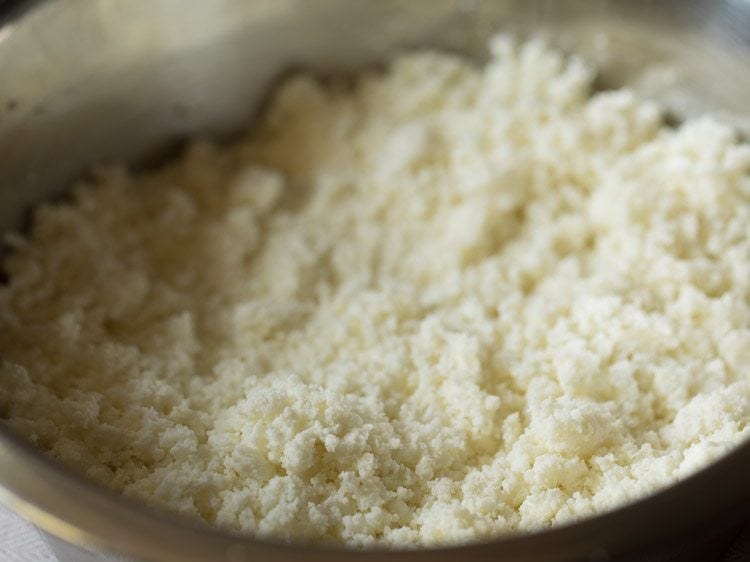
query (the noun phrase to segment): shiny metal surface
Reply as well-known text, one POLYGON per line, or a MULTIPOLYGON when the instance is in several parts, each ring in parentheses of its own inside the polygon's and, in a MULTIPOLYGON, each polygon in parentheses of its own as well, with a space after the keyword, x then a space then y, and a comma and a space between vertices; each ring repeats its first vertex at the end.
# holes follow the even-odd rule
MULTIPOLYGON (((376 63, 397 49, 434 45, 480 57, 486 37, 501 29, 521 35, 543 34, 560 47, 582 53, 601 65, 601 87, 627 84, 667 105, 677 118, 709 111, 722 115, 746 134, 750 133, 750 0, 496 0, 86 0, 35 2, 0 22, 0 232, 21 225, 28 205, 57 194, 69 181, 96 164, 113 160, 138 162, 189 135, 230 135, 249 122, 272 81, 290 68, 309 67, 321 72, 349 71, 362 65, 376 63)), ((385 560, 399 561, 476 560, 607 560, 643 552, 708 531, 727 532, 750 513, 750 449, 749 445, 685 482, 636 504, 568 527, 481 544, 438 550, 356 552, 279 545, 228 534, 147 510, 65 472, 4 430, 0 430, 0 499, 55 536, 90 549, 126 554, 132 559, 166 562, 188 561, 385 560)))

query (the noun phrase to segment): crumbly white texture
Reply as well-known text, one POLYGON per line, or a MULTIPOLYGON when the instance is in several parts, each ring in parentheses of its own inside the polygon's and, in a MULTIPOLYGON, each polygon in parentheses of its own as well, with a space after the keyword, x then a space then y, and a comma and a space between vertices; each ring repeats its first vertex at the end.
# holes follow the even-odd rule
POLYGON ((129 495, 222 526, 285 539, 408 545, 462 541, 558 523, 607 510, 662 487, 709 463, 748 436, 750 390, 750 147, 735 142, 731 130, 707 118, 666 129, 657 108, 626 90, 591 94, 592 69, 535 41, 519 46, 503 37, 492 42, 492 59, 484 69, 449 55, 424 51, 395 58, 384 73, 363 74, 353 89, 324 86, 309 76, 293 77, 275 95, 255 134, 227 149, 199 142, 162 171, 134 176, 113 168, 74 192, 74 202, 39 207, 28 239, 15 236, 6 267, 11 281, 0 289, 0 399, 7 424, 56 458, 129 495))

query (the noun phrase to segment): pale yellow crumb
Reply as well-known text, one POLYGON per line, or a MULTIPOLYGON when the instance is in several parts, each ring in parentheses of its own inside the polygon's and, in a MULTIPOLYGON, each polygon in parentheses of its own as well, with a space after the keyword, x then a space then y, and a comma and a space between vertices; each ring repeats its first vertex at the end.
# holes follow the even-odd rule
POLYGON ((306 74, 292 78, 276 93, 257 129, 238 145, 220 148, 201 141, 161 171, 134 175, 114 167, 76 190, 72 202, 40 207, 27 239, 16 237, 5 266, 11 281, 0 289, 0 403, 7 424, 56 458, 125 494, 229 528, 285 539, 411 545, 462 541, 555 524, 601 512, 651 492, 706 465, 749 436, 750 385, 750 147, 737 143, 730 129, 708 118, 667 129, 656 106, 626 90, 590 94, 594 69, 533 41, 519 46, 502 36, 492 43, 492 59, 483 69, 455 56, 426 52, 398 56, 384 73, 363 74, 352 90, 325 86, 306 74))

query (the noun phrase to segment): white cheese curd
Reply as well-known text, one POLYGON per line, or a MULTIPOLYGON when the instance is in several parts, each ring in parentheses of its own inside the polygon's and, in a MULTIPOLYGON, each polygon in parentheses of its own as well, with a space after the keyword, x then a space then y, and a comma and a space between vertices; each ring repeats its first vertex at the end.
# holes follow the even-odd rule
POLYGON ((349 89, 299 74, 282 85, 254 130, 242 142, 222 148, 198 140, 177 160, 156 171, 134 174, 114 166, 74 189, 70 201, 38 207, 28 237, 14 236, 5 266, 10 281, 0 289, 0 403, 6 424, 52 456, 123 494, 224 527, 282 539, 368 545, 429 545, 485 538, 520 529, 540 528, 605 511, 670 484, 713 461, 748 437, 750 413, 750 146, 738 143, 730 129, 707 117, 668 129, 658 107, 627 90, 592 93, 593 68, 534 41, 520 45, 502 36, 491 42, 492 59, 484 68, 452 55, 427 51, 399 56, 382 72, 363 73, 349 89))

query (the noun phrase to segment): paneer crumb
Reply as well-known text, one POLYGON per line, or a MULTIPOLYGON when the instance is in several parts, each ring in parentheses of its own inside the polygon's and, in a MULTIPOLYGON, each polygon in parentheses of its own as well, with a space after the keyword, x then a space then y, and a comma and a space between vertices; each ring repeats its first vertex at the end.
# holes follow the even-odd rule
POLYGON ((749 437, 750 404, 750 146, 738 142, 730 128, 706 117, 668 128, 657 105, 626 90, 593 92, 594 67, 535 40, 521 44, 501 35, 490 44, 491 60, 484 66, 452 55, 424 50, 395 57, 383 71, 364 72, 348 87, 299 73, 281 85, 257 124, 242 140, 224 147, 196 139, 179 158, 152 172, 107 167, 73 190, 69 201, 39 206, 27 235, 8 238, 7 283, 0 288, 0 408, 5 424, 59 461, 128 496, 229 529, 290 541, 401 546, 457 543, 558 524, 594 515, 652 493, 709 464, 749 437))

